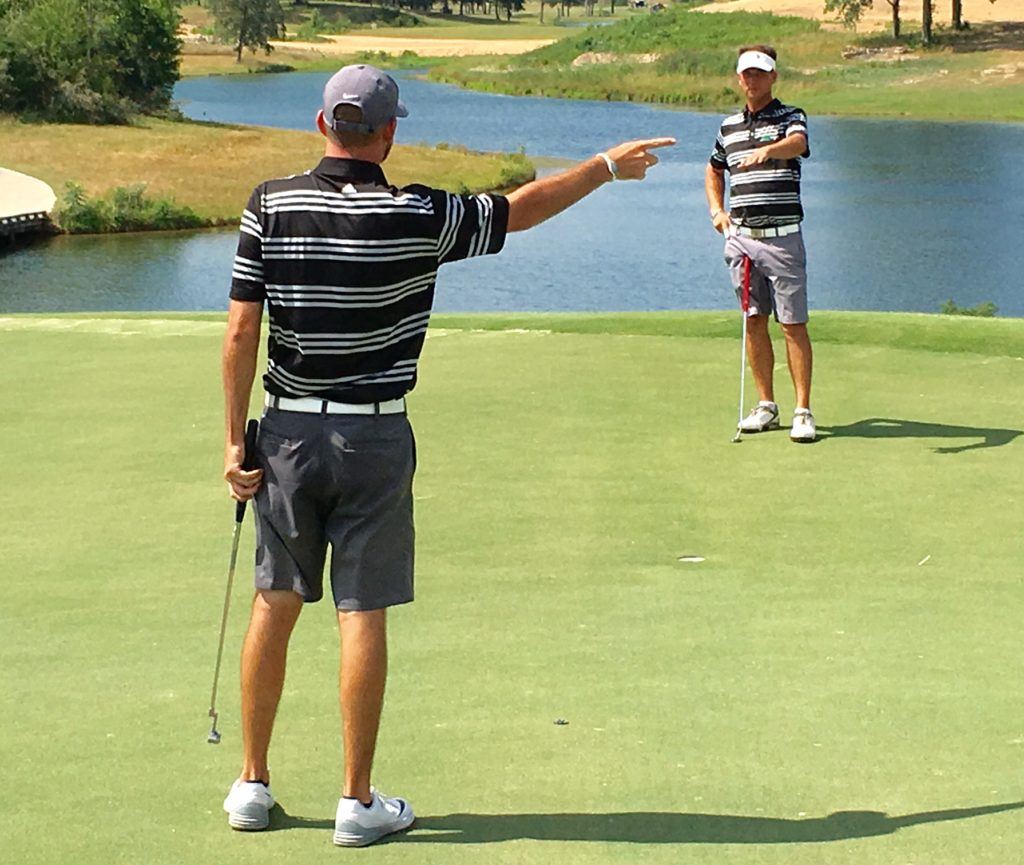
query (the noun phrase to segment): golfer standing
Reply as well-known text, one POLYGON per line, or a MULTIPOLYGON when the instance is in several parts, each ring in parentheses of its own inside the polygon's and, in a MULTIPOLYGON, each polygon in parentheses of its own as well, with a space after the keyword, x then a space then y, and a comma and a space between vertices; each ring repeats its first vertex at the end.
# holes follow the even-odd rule
POLYGON ((257 530, 254 604, 242 651, 241 694, 244 756, 240 775, 223 804, 232 828, 265 829, 273 804, 267 760, 272 728, 284 681, 287 644, 303 604, 320 600, 328 544, 330 589, 338 615, 341 646, 340 695, 345 766, 333 843, 359 847, 412 825, 414 812, 406 800, 382 796, 369 783, 387 671, 386 609, 413 600, 413 479, 416 453, 404 397, 414 388, 440 264, 501 251, 507 232, 527 229, 553 216, 613 179, 641 179, 657 159, 649 150, 675 143, 669 138, 624 143, 557 175, 531 183, 508 195, 457 195, 415 184, 399 190, 389 185, 381 168, 393 145, 398 118, 408 115, 392 77, 370 65, 344 67, 327 82, 316 123, 326 140, 325 158, 306 174, 261 183, 254 191, 242 216, 222 365, 226 405, 225 477, 235 500, 255 499, 257 530), (256 446, 256 470, 244 472, 244 430, 255 372, 264 304, 269 316, 268 365, 263 379, 266 406, 256 446))
POLYGON ((745 259, 749 259, 750 303, 747 325, 747 351, 760 402, 739 425, 742 432, 757 432, 779 428, 779 409, 774 396, 774 350, 768 331, 768 316, 772 311, 782 328, 796 401, 790 436, 795 442, 813 442, 817 433, 810 405, 812 350, 807 330, 808 315, 805 250, 801 231, 800 160, 809 156, 806 114, 800 109, 782 104, 771 92, 777 78, 775 50, 767 45, 741 47, 737 67, 738 83, 747 100, 743 111, 724 119, 705 173, 705 189, 714 228, 726 236, 724 255, 738 294, 743 286, 745 259), (725 172, 729 172, 729 210, 724 204, 725 172))

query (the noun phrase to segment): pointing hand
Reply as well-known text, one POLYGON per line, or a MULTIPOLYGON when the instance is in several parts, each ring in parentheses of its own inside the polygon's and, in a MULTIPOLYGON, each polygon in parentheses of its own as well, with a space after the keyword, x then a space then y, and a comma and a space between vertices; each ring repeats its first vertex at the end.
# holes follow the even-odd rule
POLYGON ((606 155, 614 162, 617 168, 617 178, 621 180, 643 179, 648 168, 658 163, 658 158, 650 150, 676 144, 676 139, 669 137, 633 141, 620 144, 606 151, 606 155))

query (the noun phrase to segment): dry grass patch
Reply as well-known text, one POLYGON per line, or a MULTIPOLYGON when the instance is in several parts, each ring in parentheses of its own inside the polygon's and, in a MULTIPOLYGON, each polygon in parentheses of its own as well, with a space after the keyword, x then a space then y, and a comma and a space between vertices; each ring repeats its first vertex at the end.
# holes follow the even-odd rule
MULTIPOLYGON (((60 195, 67 180, 81 183, 89 195, 100 195, 115 187, 144 183, 151 197, 172 197, 210 220, 235 222, 253 186, 264 179, 301 172, 315 165, 323 154, 323 139, 318 133, 188 122, 148 120, 131 127, 27 124, 0 118, 0 161, 6 167, 43 179, 60 195)), ((414 146, 396 146, 385 167, 390 181, 398 185, 419 182, 448 189, 481 191, 510 185, 510 170, 523 159, 502 154, 481 154, 414 146)))
POLYGON ((204 42, 189 42, 182 45, 180 72, 183 77, 214 75, 258 73, 295 70, 300 71, 331 71, 343 65, 346 59, 338 55, 329 55, 322 51, 281 47, 268 54, 261 52, 244 52, 241 62, 237 61, 235 53, 228 46, 204 42))

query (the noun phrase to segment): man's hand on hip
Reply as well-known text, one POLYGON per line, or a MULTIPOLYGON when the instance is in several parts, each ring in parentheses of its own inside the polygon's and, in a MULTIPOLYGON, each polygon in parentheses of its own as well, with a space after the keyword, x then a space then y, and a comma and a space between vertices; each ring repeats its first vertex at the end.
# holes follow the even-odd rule
POLYGON ((230 496, 237 501, 247 501, 253 497, 259 489, 263 474, 261 469, 246 471, 241 467, 245 457, 244 446, 228 445, 225 452, 225 465, 224 478, 228 482, 230 496))
POLYGON ((728 236, 731 225, 730 217, 728 212, 724 210, 719 210, 712 218, 712 223, 716 231, 726 236, 728 236))

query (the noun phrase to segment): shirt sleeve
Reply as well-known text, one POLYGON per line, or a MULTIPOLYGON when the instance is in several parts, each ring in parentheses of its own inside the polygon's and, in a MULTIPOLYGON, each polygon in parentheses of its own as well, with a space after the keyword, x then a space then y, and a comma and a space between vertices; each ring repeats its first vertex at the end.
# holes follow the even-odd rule
POLYGON ((795 133, 800 133, 804 135, 808 142, 808 144, 800 158, 806 158, 810 156, 809 139, 806 114, 800 109, 794 109, 788 116, 786 125, 783 131, 783 138, 795 133))
POLYGON ((240 301, 263 302, 266 297, 263 268, 262 188, 257 187, 253 192, 242 214, 240 224, 239 240, 234 262, 230 292, 231 299, 240 301))
POLYGON ((462 195, 442 192, 440 204, 443 215, 438 243, 438 259, 441 264, 473 257, 498 253, 503 247, 507 232, 509 212, 508 200, 503 196, 494 194, 462 195))
POLYGON ((728 163, 722 134, 720 130, 717 136, 714 147, 709 159, 710 164, 715 168, 723 171, 728 169, 728 163))

